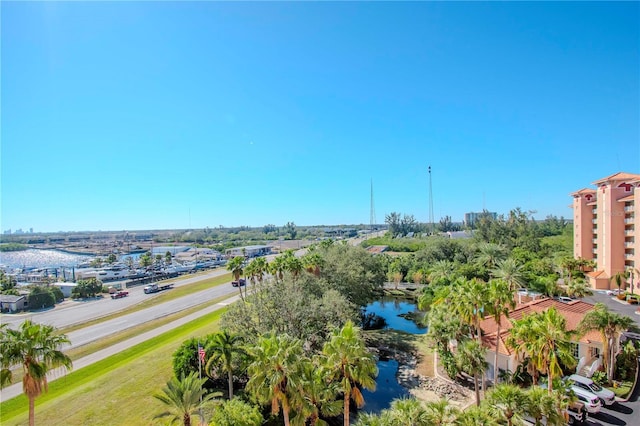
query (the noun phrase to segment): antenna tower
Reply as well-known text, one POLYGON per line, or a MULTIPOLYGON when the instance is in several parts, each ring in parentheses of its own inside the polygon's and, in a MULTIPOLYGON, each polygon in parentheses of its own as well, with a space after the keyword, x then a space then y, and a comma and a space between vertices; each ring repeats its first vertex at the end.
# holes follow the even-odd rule
POLYGON ((428 167, 429 179, 429 222, 431 233, 432 235, 434 232, 434 215, 433 202, 432 187, 432 183, 431 166, 428 167))
POLYGON ((375 206, 374 203, 373 182, 371 178, 371 182, 370 203, 370 228, 372 232, 374 230, 373 229, 376 224, 375 206))

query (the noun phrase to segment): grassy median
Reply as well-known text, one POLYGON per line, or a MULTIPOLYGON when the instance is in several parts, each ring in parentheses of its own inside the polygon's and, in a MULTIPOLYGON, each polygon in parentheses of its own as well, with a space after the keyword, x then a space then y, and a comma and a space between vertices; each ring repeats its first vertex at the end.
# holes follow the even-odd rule
MULTIPOLYGON (((153 423, 152 417, 163 410, 163 405, 152 397, 153 393, 159 391, 172 376, 172 355, 182 342, 191 337, 203 336, 217 331, 219 318, 226 308, 204 316, 191 322, 82 369, 70 373, 50 383, 48 393, 44 394, 36 400, 36 424, 61 425, 67 426, 80 425, 148 425, 153 423)), ((28 401, 24 394, 0 404, 0 418, 2 425, 19 425, 28 424, 28 401)))

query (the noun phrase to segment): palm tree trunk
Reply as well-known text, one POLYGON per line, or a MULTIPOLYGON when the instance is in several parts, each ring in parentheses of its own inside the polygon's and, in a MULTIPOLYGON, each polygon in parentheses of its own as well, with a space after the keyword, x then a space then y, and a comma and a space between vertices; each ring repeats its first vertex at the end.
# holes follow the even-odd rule
POLYGON ((183 418, 183 425, 186 426, 190 426, 191 424, 191 418, 189 414, 188 413, 184 413, 183 418))
POLYGON ((349 392, 345 392, 344 397, 344 420, 343 425, 345 426, 349 426, 350 424, 349 414, 350 394, 349 392))
POLYGON ((549 370, 549 368, 547 368, 548 374, 548 391, 549 395, 552 395, 553 389, 553 376, 549 370))
POLYGON ((474 384, 476 400, 476 404, 479 408, 480 404, 480 397, 479 388, 478 377, 476 373, 474 376, 474 384))
POLYGON ((290 425, 289 414, 289 409, 283 406, 283 410, 284 422, 285 426, 289 426, 290 425))
POLYGON ((229 399, 230 401, 233 397, 233 375, 231 370, 229 370, 228 373, 228 383, 229 395, 229 399))
POLYGON ((30 426, 34 426, 35 424, 35 397, 31 396, 28 397, 29 401, 29 424, 30 426))
POLYGON ((608 382, 612 384, 614 369, 615 348, 615 344, 614 339, 611 339, 609 343, 609 357, 607 369, 608 369, 608 382))
POLYGON ((500 327, 501 325, 499 321, 497 324, 497 332, 496 345, 494 361, 494 386, 499 383, 498 382, 498 370, 499 372, 498 363, 498 356, 500 341, 500 327))

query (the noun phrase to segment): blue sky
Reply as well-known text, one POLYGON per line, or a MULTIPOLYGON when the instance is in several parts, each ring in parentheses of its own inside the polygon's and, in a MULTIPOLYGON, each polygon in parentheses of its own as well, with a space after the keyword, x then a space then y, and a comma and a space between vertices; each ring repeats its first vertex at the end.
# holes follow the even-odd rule
POLYGON ((434 219, 447 215, 460 222, 465 212, 486 209, 503 214, 516 207, 537 211, 536 217, 572 215, 569 194, 617 171, 640 173, 640 8, 638 2, 612 3, 483 3, 371 3, 67 2, 63 3, 1 2, 1 60, 1 227, 42 231, 160 229, 274 224, 325 225, 369 223, 372 179, 377 222, 394 211, 429 220, 428 166, 432 167, 434 219))

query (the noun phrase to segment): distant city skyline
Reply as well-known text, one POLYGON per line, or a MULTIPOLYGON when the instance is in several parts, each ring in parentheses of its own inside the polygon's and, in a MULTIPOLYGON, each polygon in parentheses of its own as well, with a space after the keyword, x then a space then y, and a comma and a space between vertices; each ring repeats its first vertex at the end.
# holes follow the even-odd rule
POLYGON ((0 220, 1 230, 32 229, 36 232, 133 230, 282 225, 290 221, 300 226, 369 224, 372 181, 377 222, 392 212, 414 215, 419 222, 429 222, 429 166, 432 170, 434 222, 445 216, 462 223, 465 213, 485 210, 505 214, 518 207, 540 219, 550 215, 572 218, 571 193, 581 186, 617 172, 640 173, 640 6, 638 2, 264 2, 1 2, 2 69, 0 220))

